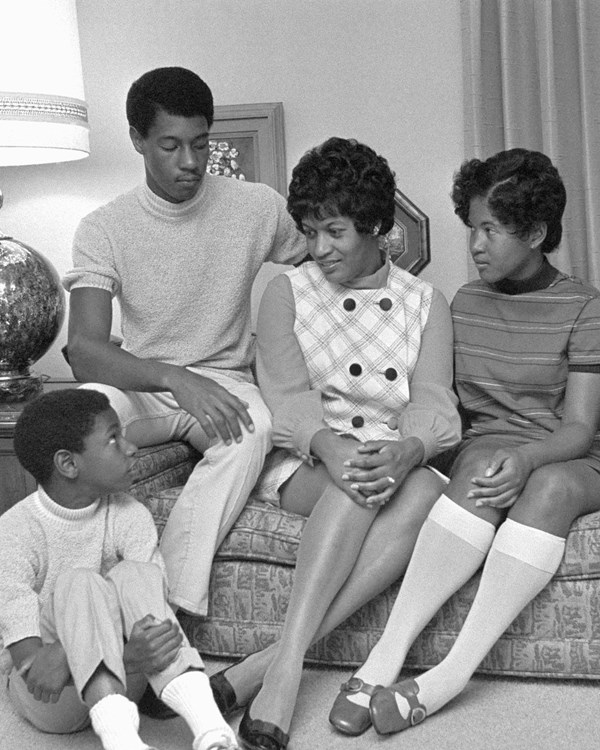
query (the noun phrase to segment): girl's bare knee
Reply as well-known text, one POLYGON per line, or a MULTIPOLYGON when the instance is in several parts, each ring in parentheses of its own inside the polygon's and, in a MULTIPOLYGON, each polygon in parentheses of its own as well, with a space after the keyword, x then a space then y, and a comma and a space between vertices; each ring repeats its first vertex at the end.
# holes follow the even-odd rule
POLYGON ((548 464, 533 471, 521 495, 509 512, 509 516, 512 520, 562 536, 566 535, 573 521, 585 511, 586 488, 582 484, 580 477, 569 471, 562 464, 548 464))

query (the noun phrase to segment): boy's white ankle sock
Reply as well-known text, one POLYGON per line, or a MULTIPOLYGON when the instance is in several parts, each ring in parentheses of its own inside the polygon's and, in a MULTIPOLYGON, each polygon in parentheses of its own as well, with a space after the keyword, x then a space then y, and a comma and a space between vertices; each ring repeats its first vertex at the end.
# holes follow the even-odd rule
POLYGON ((122 694, 111 694, 97 702, 90 710, 90 717, 92 726, 102 743, 104 750, 149 750, 149 746, 141 740, 138 733, 139 725, 139 713, 136 705, 122 694))
POLYGON ((238 750, 239 746, 235 737, 235 733, 228 728, 228 732, 223 729, 210 730, 200 737, 196 738, 193 743, 193 750, 238 750))
MULTIPOLYGON (((396 679, 408 651, 414 640, 449 597, 471 578, 482 564, 494 538, 495 530, 494 525, 467 511, 445 495, 441 495, 424 522, 398 595, 382 636, 365 663, 356 674, 367 683, 388 685, 396 679)), ((348 696, 348 700, 362 704, 368 697, 358 694, 348 696)))
MULTIPOLYGON (((461 692, 483 659, 502 634, 531 600, 536 596, 553 577, 560 564, 564 551, 565 539, 526 525, 507 519, 498 530, 484 567, 478 591, 466 620, 449 654, 440 664, 416 679, 420 687, 419 698, 425 705, 429 713, 436 711, 461 692)), ((403 699, 398 699, 399 708, 403 699)))
MULTIPOLYGON (((212 747, 219 748, 219 744, 214 744, 222 735, 229 743, 229 747, 238 748, 233 730, 229 726, 221 714, 214 700, 208 677, 204 672, 197 670, 189 670, 170 681, 162 691, 160 697, 167 705, 183 717, 194 735, 194 750, 206 750, 212 747)), ((227 748, 228 744, 222 744, 222 748, 227 748)))

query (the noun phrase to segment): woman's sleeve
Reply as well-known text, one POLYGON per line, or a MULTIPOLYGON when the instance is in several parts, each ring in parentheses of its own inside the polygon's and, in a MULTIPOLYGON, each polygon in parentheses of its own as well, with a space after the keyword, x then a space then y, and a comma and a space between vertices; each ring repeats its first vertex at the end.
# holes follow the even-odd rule
POLYGON ((311 390, 308 370, 294 330, 295 316, 295 305, 290 282, 286 274, 281 274, 272 279, 262 295, 257 322, 257 376, 262 395, 273 416, 273 444, 308 460, 310 452, 310 443, 314 433, 328 426, 324 422, 320 391, 311 390))
POLYGON ((453 333, 451 316, 448 304, 439 290, 435 290, 426 325, 423 331, 419 356, 410 383, 410 401, 399 420, 398 429, 401 438, 416 437, 422 441, 425 450, 423 464, 439 453, 457 444, 461 436, 461 423, 457 408, 458 399, 452 389, 453 375, 453 333))

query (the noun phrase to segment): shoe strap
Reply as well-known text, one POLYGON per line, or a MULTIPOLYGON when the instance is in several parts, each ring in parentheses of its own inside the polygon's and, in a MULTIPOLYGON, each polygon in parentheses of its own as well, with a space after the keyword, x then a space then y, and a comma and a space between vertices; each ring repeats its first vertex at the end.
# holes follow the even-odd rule
POLYGON ((349 693, 357 693, 361 692, 369 696, 373 695, 375 691, 381 689, 381 685, 374 686, 365 682, 360 678, 352 676, 347 682, 342 684, 340 690, 349 693))
POLYGON ((418 700, 417 695, 419 692, 419 686, 414 679, 408 679, 391 687, 391 689, 404 697, 408 703, 410 708, 409 716, 409 720, 412 726, 421 723, 427 716, 427 708, 418 700))

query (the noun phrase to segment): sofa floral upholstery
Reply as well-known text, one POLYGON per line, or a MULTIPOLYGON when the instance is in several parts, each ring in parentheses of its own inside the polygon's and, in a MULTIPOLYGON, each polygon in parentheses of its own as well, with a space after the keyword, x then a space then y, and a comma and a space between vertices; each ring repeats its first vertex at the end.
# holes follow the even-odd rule
MULTIPOLYGON (((241 656, 267 646, 279 636, 292 583, 297 550, 305 519, 251 499, 218 551, 212 573, 209 611, 206 619, 181 614, 181 623, 192 643, 204 655, 230 657, 241 656)), ((568 537, 565 555, 556 577, 519 616, 488 655, 480 667, 480 672, 507 675, 565 678, 600 678, 600 512, 580 518, 574 525, 568 537)), ((185 443, 170 443, 141 451, 138 462, 138 475, 132 491, 151 511, 160 534, 181 489, 199 456, 185 443)), ((381 635, 398 590, 396 583, 363 607, 328 636, 313 646, 307 655, 307 661, 352 666, 360 664, 381 635)), ((422 669, 437 664, 450 648, 468 611, 477 587, 479 573, 447 602, 416 641, 407 660, 407 667, 422 669)))

